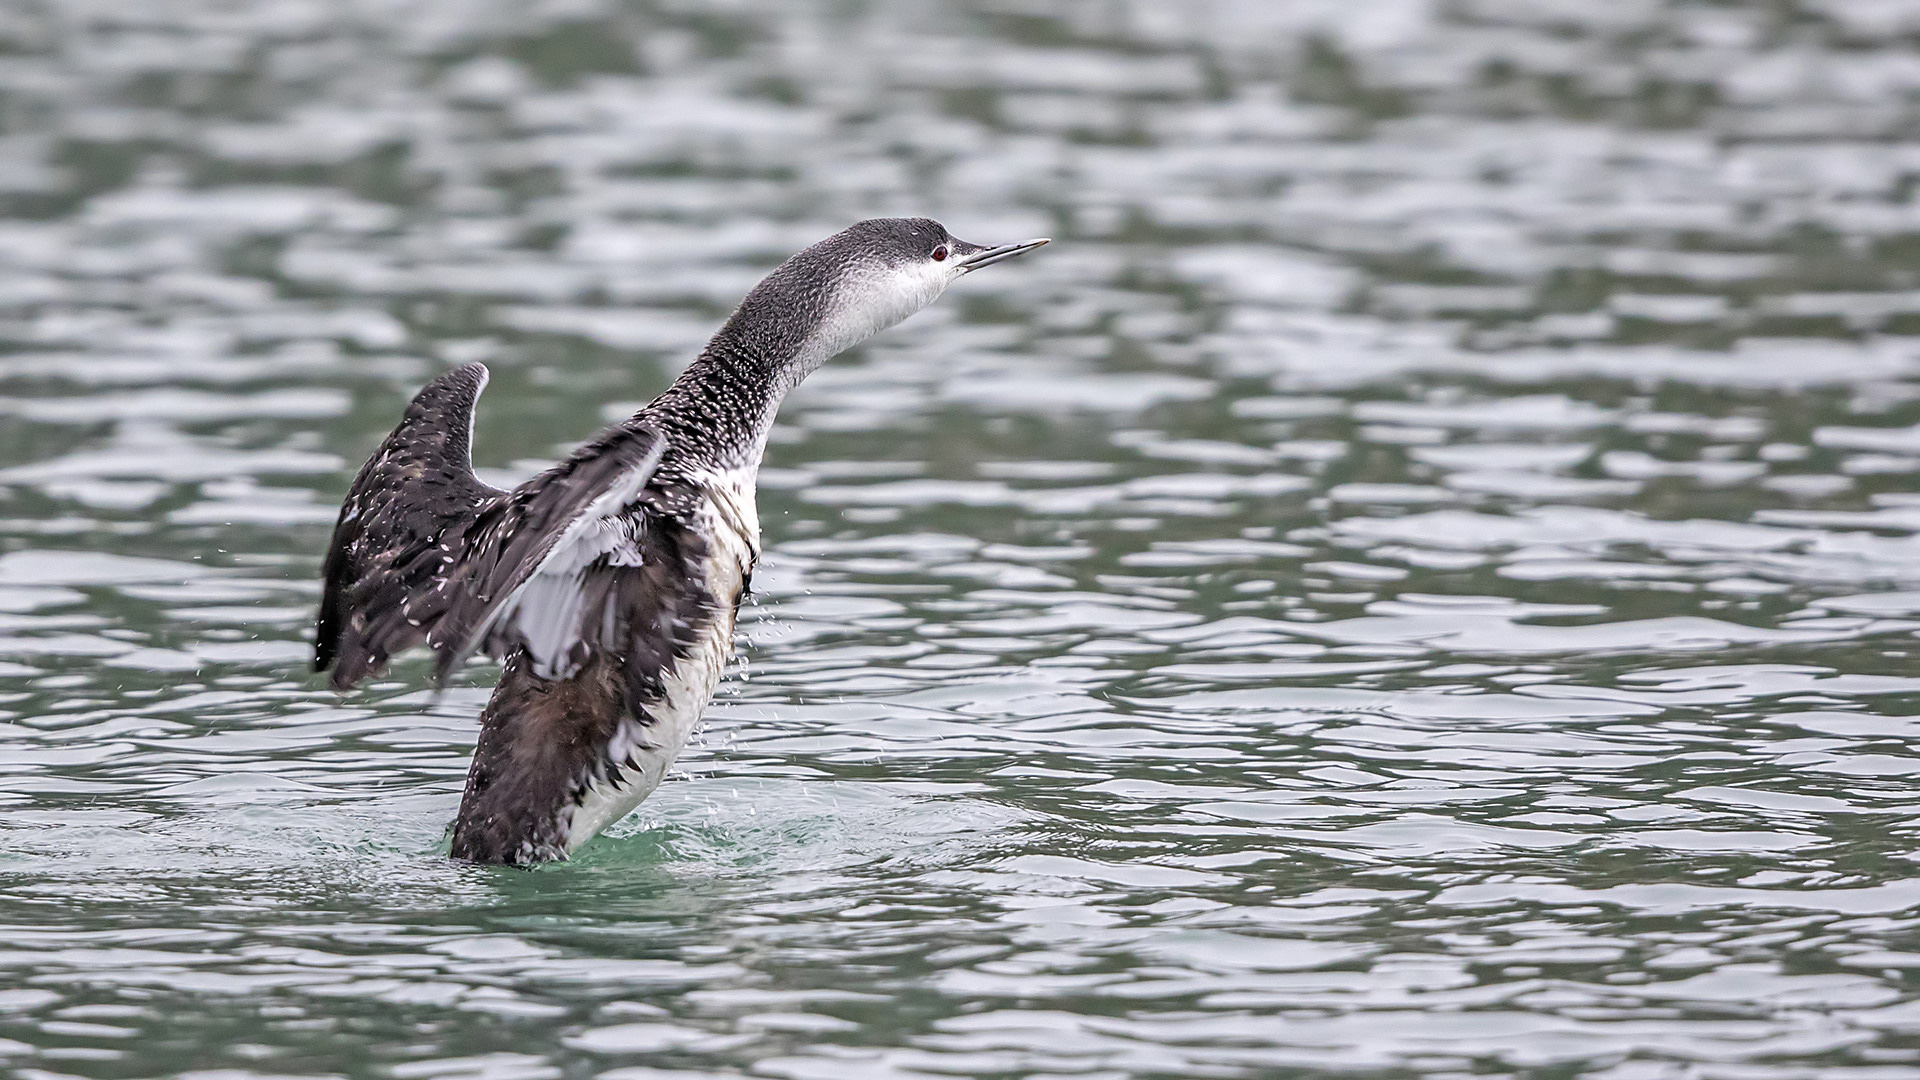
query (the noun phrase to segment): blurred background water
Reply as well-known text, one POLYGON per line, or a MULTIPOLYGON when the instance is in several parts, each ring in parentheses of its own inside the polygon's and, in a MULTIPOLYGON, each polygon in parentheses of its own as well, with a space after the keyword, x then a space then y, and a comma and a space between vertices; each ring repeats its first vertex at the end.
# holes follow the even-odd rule
POLYGON ((1906 0, 1189 0, 730 0, 5 0, 0 21, 0 1065, 21 1077, 687 1078, 1521 1076, 1622 1079, 1912 1076, 1920 1058, 1920 867, 1915 867, 1920 547, 1920 7, 1906 0), (750 663, 726 688, 675 780, 574 863, 531 873, 456 866, 441 855, 490 671, 432 701, 416 658, 366 693, 336 697, 303 673, 319 556, 346 481, 418 384, 456 360, 492 365, 477 451, 490 479, 509 483, 660 390, 749 285, 792 249, 876 214, 931 214, 978 243, 1052 234, 1047 251, 961 283, 943 303, 818 374, 787 403, 761 482, 767 553, 743 632, 750 663))

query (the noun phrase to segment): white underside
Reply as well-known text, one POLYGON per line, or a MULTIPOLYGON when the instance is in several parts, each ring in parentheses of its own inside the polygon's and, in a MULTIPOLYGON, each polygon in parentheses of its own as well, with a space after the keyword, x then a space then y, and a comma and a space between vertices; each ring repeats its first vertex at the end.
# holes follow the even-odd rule
POLYGON ((699 528, 710 538, 711 548, 706 574, 709 587, 722 604, 686 657, 663 674, 664 696, 649 708, 651 723, 624 722, 607 750, 608 759, 620 766, 617 782, 593 782, 569 818, 566 845, 569 854, 611 824, 627 815, 655 790, 695 729, 733 652, 734 600, 741 592, 759 551, 758 519, 754 501, 754 469, 701 477, 711 497, 699 528))

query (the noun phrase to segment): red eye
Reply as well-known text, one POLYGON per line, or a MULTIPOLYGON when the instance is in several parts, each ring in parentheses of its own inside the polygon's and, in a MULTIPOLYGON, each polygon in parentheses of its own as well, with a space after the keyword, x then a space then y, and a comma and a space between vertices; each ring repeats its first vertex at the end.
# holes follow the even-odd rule
POLYGON ((939 245, 933 251, 931 256, 934 261, 943 261, 947 258, 949 253, 946 245, 939 245))

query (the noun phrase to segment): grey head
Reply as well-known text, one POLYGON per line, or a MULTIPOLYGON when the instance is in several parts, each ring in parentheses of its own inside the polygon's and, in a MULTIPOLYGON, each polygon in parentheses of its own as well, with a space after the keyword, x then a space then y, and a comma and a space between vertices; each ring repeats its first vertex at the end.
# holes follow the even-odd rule
POLYGON ((864 220, 794 255, 769 275, 745 298, 715 342, 729 338, 777 367, 770 375, 783 393, 826 360, 931 304, 955 281, 966 274, 1028 252, 1050 242, 1044 238, 994 246, 979 245, 955 238, 938 222, 927 218, 883 218, 864 220))

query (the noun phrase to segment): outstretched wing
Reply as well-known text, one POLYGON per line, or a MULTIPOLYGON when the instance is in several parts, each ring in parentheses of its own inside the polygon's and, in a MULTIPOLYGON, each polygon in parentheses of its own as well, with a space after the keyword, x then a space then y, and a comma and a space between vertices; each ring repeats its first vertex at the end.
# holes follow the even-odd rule
POLYGON ((423 642, 438 651, 440 677, 475 647, 485 647, 500 613, 548 561, 571 553, 583 535, 604 529, 647 484, 664 450, 663 436, 649 428, 610 428, 549 470, 506 493, 483 483, 473 475, 470 453, 473 409, 489 373, 476 362, 455 369, 430 382, 410 403, 403 419, 358 474, 342 509, 323 568, 324 590, 317 623, 314 670, 333 668, 331 682, 339 690, 353 686, 405 649, 423 642))

